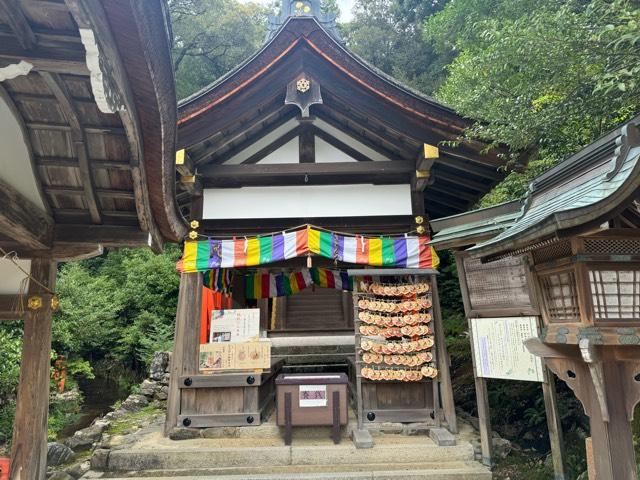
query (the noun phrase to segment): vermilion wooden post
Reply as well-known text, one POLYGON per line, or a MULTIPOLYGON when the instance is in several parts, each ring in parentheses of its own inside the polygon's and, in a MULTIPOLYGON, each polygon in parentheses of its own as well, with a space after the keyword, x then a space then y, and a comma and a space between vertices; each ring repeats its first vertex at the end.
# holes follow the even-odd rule
POLYGON ((34 259, 31 263, 31 276, 43 285, 31 280, 29 284, 28 303, 24 317, 24 332, 19 384, 17 394, 17 403, 14 424, 11 458, 10 479, 15 480, 42 480, 46 477, 47 457, 47 430, 49 399, 52 314, 51 302, 52 296, 44 287, 50 290, 54 290, 56 275, 56 262, 50 259, 34 259))

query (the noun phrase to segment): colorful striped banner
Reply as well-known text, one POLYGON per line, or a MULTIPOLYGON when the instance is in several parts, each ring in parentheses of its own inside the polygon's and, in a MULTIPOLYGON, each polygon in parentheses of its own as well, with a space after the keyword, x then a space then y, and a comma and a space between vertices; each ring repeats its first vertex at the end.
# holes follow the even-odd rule
POLYGON ((211 269, 251 267, 272 263, 312 254, 346 263, 382 267, 436 269, 439 264, 438 256, 430 245, 430 238, 425 236, 378 237, 352 236, 335 233, 309 226, 305 226, 296 231, 281 233, 260 237, 223 240, 210 239, 195 241, 186 241, 182 260, 178 264, 178 270, 183 273, 204 272, 211 269))
POLYGON ((216 269, 210 270, 204 273, 203 285, 213 291, 228 295, 232 293, 233 276, 233 271, 229 269, 216 269))
POLYGON ((353 279, 349 278, 347 272, 320 268, 311 268, 290 273, 254 274, 249 274, 245 276, 245 290, 247 299, 260 299, 282 297, 294 295, 302 291, 312 285, 316 285, 322 288, 353 291, 353 279))

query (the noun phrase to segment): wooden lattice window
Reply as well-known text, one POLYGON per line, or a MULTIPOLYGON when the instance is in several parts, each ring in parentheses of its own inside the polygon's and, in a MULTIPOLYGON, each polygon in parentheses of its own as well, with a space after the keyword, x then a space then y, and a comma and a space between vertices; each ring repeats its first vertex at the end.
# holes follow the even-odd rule
POLYGON ((571 323, 580 322, 580 314, 575 274, 573 270, 564 271, 539 275, 539 280, 544 302, 545 311, 550 323, 571 323))
POLYGON ((640 319, 640 270, 633 269, 604 268, 589 270, 589 277, 590 281, 595 320, 603 322, 630 321, 640 319))

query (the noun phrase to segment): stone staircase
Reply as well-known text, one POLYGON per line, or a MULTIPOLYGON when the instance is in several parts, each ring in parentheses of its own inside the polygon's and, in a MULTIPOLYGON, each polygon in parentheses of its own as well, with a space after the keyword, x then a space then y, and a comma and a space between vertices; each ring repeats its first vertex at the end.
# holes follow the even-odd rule
POLYGON ((441 447, 426 437, 411 437, 396 435, 387 435, 375 438, 375 446, 371 449, 356 449, 348 439, 337 445, 324 438, 302 438, 296 435, 292 446, 284 446, 281 440, 276 438, 237 438, 199 439, 180 442, 173 442, 157 437, 143 443, 119 450, 111 450, 105 460, 105 472, 89 472, 82 479, 108 478, 115 479, 163 479, 167 478, 217 480, 338 480, 357 479, 380 480, 490 480, 491 473, 474 460, 474 450, 469 442, 460 442, 457 446, 441 447))

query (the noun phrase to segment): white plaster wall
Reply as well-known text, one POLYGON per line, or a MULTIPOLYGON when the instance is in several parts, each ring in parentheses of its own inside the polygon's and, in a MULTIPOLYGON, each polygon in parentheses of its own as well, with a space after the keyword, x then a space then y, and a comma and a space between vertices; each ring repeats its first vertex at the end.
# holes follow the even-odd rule
POLYGON ((299 137, 297 137, 292 140, 283 146, 260 161, 259 164, 295 164, 299 163, 299 137))
POLYGON ((316 137, 315 140, 315 145, 316 163, 327 163, 350 162, 357 162, 357 160, 331 145, 320 138, 316 137))
POLYGON ((19 124, 4 99, 0 95, 0 178, 13 187, 21 194, 43 210, 45 207, 39 191, 29 156, 29 151, 19 124))
MULTIPOLYGON (((27 276, 23 273, 9 260, 0 258, 0 295, 10 295, 19 293, 20 282, 27 276)), ((18 260, 18 262, 25 271, 30 272, 30 268, 31 264, 30 260, 18 260)))
POLYGON ((346 144, 367 156, 372 160, 377 161, 390 161, 391 159, 379 153, 363 144, 352 137, 337 129, 320 119, 315 119, 314 125, 346 144))
POLYGON ((226 219, 308 218, 331 217, 354 217, 412 215, 410 185, 383 185, 355 184, 345 185, 271 187, 247 187, 235 189, 204 189, 204 199, 203 218, 219 220, 226 219))
POLYGON ((225 164, 234 165, 240 164, 256 153, 266 147, 285 134, 297 127, 298 123, 296 119, 293 119, 285 123, 269 134, 263 137, 258 141, 246 149, 224 162, 225 164))

